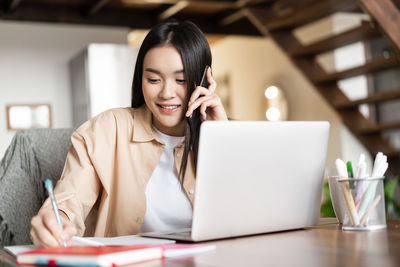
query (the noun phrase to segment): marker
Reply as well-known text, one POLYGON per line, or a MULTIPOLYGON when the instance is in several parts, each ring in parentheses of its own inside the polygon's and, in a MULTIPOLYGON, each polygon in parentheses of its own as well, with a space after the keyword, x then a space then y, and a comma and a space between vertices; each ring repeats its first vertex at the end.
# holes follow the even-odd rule
MULTIPOLYGON (((367 186, 367 182, 365 181, 359 181, 356 183, 355 190, 355 196, 354 200, 356 203, 356 208, 358 212, 364 193, 366 190, 367 186)), ((357 178, 363 178, 368 177, 367 170, 366 172, 367 166, 364 154, 361 154, 358 163, 355 174, 356 179, 357 178)))
POLYGON ((347 167, 348 176, 349 178, 353 178, 354 177, 353 172, 352 163, 351 161, 347 161, 346 165, 347 167))
MULTIPOLYGON (((347 181, 342 181, 344 182, 340 182, 342 188, 343 194, 347 208, 349 215, 350 220, 352 225, 358 225, 360 224, 360 220, 357 212, 355 206, 354 202, 353 197, 350 191, 349 182, 347 181)), ((336 163, 336 167, 340 178, 348 178, 348 174, 346 169, 346 165, 342 160, 338 158, 335 163, 336 163)))
MULTIPOLYGON (((348 177, 350 178, 354 178, 353 172, 352 163, 351 161, 347 161, 346 165, 347 169, 348 177)), ((350 189, 354 189, 355 188, 354 183, 355 182, 350 182, 350 189)))
MULTIPOLYGON (((359 211, 359 216, 362 218, 367 210, 368 207, 371 203, 376 193, 377 183, 378 185, 378 180, 375 180, 370 183, 368 188, 362 201, 359 211)), ((378 152, 375 159, 372 173, 372 177, 378 178, 383 176, 386 171, 388 167, 387 158, 388 157, 383 154, 384 153, 378 152)))
MULTIPOLYGON (((46 190, 47 190, 51 201, 52 207, 56 217, 58 225, 59 225, 61 232, 64 228, 61 219, 58 209, 55 199, 53 191, 53 185, 51 180, 50 179, 46 179, 44 182, 46 190)), ((62 246, 67 247, 67 243, 64 239, 63 244, 64 245, 62 246)))

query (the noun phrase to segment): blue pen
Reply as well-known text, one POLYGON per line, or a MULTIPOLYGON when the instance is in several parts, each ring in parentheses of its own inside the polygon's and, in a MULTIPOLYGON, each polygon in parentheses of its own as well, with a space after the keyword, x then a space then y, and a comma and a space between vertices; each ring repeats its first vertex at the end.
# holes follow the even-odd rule
MULTIPOLYGON (((55 199, 53 191, 53 185, 51 180, 50 179, 46 179, 44 182, 46 190, 47 190, 51 201, 52 207, 54 212, 59 226, 62 232, 64 230, 60 215, 58 209, 55 199)), ((62 246, 67 247, 67 243, 64 239, 63 244, 64 245, 62 246)))

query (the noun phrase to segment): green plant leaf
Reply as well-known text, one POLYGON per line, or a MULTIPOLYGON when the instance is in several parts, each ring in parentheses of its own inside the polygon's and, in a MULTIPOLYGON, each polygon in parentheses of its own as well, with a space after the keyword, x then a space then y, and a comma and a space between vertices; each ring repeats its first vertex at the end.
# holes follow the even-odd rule
POLYGON ((386 183, 384 187, 385 198, 388 200, 393 200, 395 191, 397 185, 399 180, 398 177, 394 177, 396 178, 393 178, 387 182, 386 183))
POLYGON ((325 202, 327 202, 331 200, 329 186, 328 182, 325 182, 323 186, 323 194, 326 200, 328 200, 325 202))
POLYGON ((321 211, 320 209, 321 217, 336 217, 331 201, 329 199, 329 202, 325 202, 325 203, 321 205, 321 211))
POLYGON ((336 217, 334 211, 332 204, 330 195, 329 186, 328 182, 325 182, 323 186, 323 193, 325 200, 325 201, 321 206, 320 213, 322 218, 323 217, 336 217))
POLYGON ((400 207, 399 203, 398 203, 395 201, 391 202, 393 203, 393 207, 394 211, 397 215, 398 216, 400 216, 400 207))

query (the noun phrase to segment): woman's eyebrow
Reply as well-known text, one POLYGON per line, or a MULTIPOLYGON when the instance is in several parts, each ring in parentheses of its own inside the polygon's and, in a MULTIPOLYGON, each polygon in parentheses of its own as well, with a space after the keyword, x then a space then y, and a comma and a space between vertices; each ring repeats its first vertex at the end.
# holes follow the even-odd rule
POLYGON ((178 70, 173 73, 177 74, 180 73, 184 73, 184 69, 180 69, 182 70, 178 70))
MULTIPOLYGON (((161 75, 161 72, 155 69, 151 68, 147 68, 143 71, 151 72, 156 74, 161 75)), ((182 70, 177 70, 173 72, 175 74, 184 73, 184 69, 180 69, 182 70)))
POLYGON ((143 71, 151 72, 157 74, 161 74, 161 72, 152 68, 147 68, 143 71))

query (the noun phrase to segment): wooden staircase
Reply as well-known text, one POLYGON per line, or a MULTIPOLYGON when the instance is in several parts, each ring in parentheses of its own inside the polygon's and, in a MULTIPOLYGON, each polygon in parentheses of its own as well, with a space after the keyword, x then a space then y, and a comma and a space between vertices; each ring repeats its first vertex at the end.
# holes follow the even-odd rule
POLYGON ((399 3, 387 0, 277 0, 271 0, 270 8, 256 7, 247 7, 241 11, 263 35, 272 37, 275 41, 291 58, 293 62, 315 86, 320 93, 340 115, 344 123, 374 156, 379 150, 386 154, 388 158, 391 174, 400 174, 400 149, 394 147, 384 135, 385 131, 395 129, 400 129, 400 113, 398 121, 387 123, 378 123, 360 113, 358 105, 367 104, 373 106, 389 100, 400 99, 400 89, 372 94, 365 98, 352 101, 340 89, 337 82, 344 79, 361 75, 373 75, 378 72, 400 67, 400 20, 399 3), (321 54, 360 41, 366 41, 384 35, 392 44, 395 52, 387 56, 367 61, 364 65, 333 73, 329 73, 317 62, 316 57, 321 54), (331 15, 336 12, 364 12, 370 16, 371 22, 364 22, 358 27, 307 45, 302 45, 295 35, 294 30, 300 27, 331 15))

